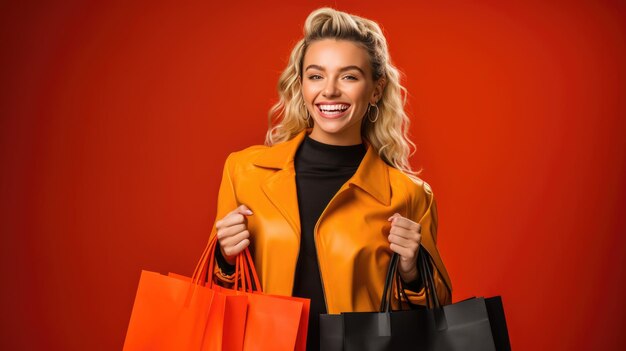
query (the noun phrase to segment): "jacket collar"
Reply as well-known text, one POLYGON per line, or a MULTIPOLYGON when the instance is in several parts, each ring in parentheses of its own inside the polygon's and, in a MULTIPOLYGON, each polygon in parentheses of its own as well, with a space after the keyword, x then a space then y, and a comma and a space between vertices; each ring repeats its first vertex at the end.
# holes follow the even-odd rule
MULTIPOLYGON (((366 146, 366 153, 355 173, 347 182, 359 187, 385 205, 390 205, 391 189, 389 181, 388 166, 380 157, 373 146, 363 137, 363 142, 366 146)), ((305 128, 289 140, 272 146, 266 149, 252 162, 259 167, 271 168, 286 171, 290 171, 295 175, 294 159, 296 151, 306 135, 310 134, 313 128, 305 128)))

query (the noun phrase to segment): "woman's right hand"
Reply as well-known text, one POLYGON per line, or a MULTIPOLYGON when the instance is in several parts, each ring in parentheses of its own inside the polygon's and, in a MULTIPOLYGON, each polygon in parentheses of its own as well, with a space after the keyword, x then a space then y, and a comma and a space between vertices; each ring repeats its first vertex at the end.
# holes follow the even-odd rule
POLYGON ((250 242, 249 238, 250 234, 247 228, 247 220, 246 216, 254 214, 246 205, 241 205, 216 222, 217 236, 221 252, 223 256, 229 264, 234 265, 236 261, 236 256, 249 246, 250 242))

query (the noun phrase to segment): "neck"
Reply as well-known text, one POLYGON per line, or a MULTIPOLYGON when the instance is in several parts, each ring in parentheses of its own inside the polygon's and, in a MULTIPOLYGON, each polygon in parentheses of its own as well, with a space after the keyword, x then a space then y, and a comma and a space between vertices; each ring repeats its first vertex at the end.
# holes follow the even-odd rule
POLYGON ((363 140, 359 130, 358 134, 351 133, 354 135, 344 135, 338 136, 320 132, 314 128, 308 136, 312 139, 321 143, 328 144, 328 145, 347 146, 358 145, 363 143, 363 140))

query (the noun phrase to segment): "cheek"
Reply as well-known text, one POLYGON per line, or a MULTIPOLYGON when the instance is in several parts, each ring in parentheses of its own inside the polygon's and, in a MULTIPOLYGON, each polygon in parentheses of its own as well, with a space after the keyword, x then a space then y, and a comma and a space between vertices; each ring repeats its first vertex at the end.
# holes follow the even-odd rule
POLYGON ((353 86, 349 93, 353 101, 356 101, 367 104, 369 102, 369 98, 370 94, 366 86, 353 86))
POLYGON ((311 88, 303 86, 302 90, 301 92, 304 99, 307 103, 311 102, 313 99, 313 98, 315 95, 311 88))

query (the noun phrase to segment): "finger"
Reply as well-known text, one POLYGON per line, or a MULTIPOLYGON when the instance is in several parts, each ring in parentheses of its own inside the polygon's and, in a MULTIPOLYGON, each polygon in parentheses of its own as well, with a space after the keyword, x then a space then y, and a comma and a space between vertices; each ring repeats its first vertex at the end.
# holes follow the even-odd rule
POLYGON ((233 247, 237 245, 240 242, 245 239, 249 239, 250 235, 248 230, 245 230, 232 236, 225 238, 221 243, 220 241, 220 245, 222 245, 225 247, 233 247))
POLYGON ((419 232, 402 228, 403 227, 392 226, 392 227, 389 232, 390 234, 394 234, 404 238, 418 242, 421 240, 421 235, 419 232))
POLYGON ((391 221, 395 218, 402 215, 398 214, 400 213, 395 213, 387 219, 389 220, 387 221, 391 221))
POLYGON ((216 227, 219 229, 221 228, 225 228, 233 226, 237 224, 246 223, 247 221, 246 216, 240 213, 238 213, 234 212, 229 214, 216 223, 216 227))
MULTIPOLYGON (((221 219, 216 222, 216 227, 220 227, 232 225, 233 224, 232 219, 231 217, 237 215, 247 216, 248 215, 253 215, 253 213, 244 203, 228 213, 221 219)), ((234 217, 237 218, 239 217, 234 217)))
POLYGON ((414 251, 404 247, 398 245, 394 243, 390 243, 390 249, 394 252, 400 255, 402 259, 409 260, 414 260, 416 256, 416 254, 414 251))
POLYGON ((400 216, 396 216, 392 221, 392 226, 396 226, 404 228, 409 230, 420 231, 421 229, 421 224, 415 222, 405 217, 400 216))
POLYGON ((250 240, 249 239, 245 239, 241 241, 236 245, 232 247, 224 248, 224 251, 226 255, 231 256, 235 256, 242 252, 245 248, 249 246, 250 242, 250 240))
POLYGON ((228 227, 220 228, 217 231, 217 236, 221 244, 223 239, 233 236, 247 229, 247 228, 246 224, 241 223, 243 224, 236 224, 232 226, 228 227))
POLYGON ((251 215, 254 213, 244 204, 242 204, 232 211, 230 212, 233 213, 239 213, 247 215, 251 215))
POLYGON ((390 234, 388 237, 389 242, 405 248, 412 249, 410 250, 416 251, 419 245, 419 243, 413 240, 402 237, 399 236, 394 234, 390 234))

